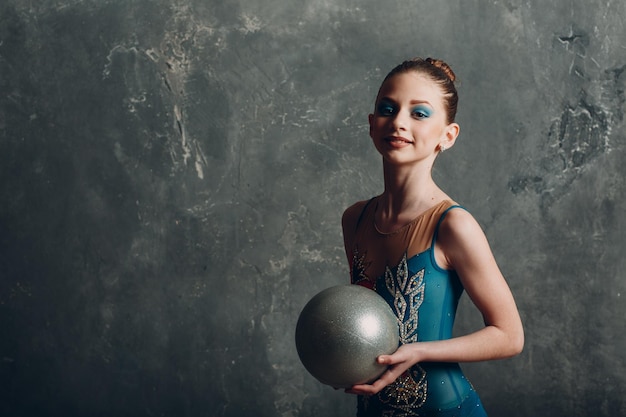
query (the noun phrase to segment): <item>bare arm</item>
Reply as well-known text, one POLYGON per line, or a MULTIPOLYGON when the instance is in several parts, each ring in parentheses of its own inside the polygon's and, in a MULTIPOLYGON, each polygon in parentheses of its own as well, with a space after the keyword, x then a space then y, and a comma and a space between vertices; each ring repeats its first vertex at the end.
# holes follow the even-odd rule
POLYGON ((450 210, 441 226, 435 252, 436 260, 442 268, 456 270, 469 296, 482 315, 486 326, 470 334, 446 340, 414 343, 403 345, 393 355, 383 355, 378 358, 379 363, 390 365, 390 369, 371 385, 358 385, 346 391, 361 394, 374 394, 396 379, 411 366, 420 362, 471 362, 507 358, 520 353, 523 347, 524 339, 522 323, 512 294, 497 265, 483 231, 473 217, 464 210, 450 210))

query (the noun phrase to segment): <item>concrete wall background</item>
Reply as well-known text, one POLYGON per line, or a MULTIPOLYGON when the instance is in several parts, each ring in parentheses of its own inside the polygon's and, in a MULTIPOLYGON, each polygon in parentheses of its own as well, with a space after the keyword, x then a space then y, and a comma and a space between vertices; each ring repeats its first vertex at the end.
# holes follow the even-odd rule
MULTIPOLYGON (((626 2, 606 0, 506 1, 402 1, 169 0, 52 0, 41 2, 4 1, 0 8, 0 414, 10 416, 96 415, 197 416, 353 416, 354 399, 315 382, 299 363, 293 341, 294 324, 304 303, 322 288, 349 280, 340 234, 340 215, 348 204, 381 192, 381 164, 367 136, 367 117, 382 76, 403 58, 432 55, 447 60, 459 77, 461 140, 440 158, 435 174, 441 185, 478 217, 516 296, 526 326, 527 342, 524 353, 516 359, 464 366, 492 416, 626 416, 626 353, 625 168, 626 2)), ((464 298, 456 331, 465 333, 480 325, 480 319, 464 298)))

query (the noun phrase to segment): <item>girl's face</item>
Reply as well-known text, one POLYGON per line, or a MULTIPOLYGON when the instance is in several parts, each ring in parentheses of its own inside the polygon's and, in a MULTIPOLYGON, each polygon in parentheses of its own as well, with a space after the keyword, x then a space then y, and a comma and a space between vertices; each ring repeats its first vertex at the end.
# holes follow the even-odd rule
POLYGON ((375 112, 369 115, 370 135, 376 148, 386 161, 399 164, 417 162, 430 159, 432 164, 442 145, 449 149, 454 143, 459 129, 456 123, 447 124, 447 118, 442 91, 436 83, 424 75, 417 72, 399 73, 383 83, 380 89, 376 102, 375 112))

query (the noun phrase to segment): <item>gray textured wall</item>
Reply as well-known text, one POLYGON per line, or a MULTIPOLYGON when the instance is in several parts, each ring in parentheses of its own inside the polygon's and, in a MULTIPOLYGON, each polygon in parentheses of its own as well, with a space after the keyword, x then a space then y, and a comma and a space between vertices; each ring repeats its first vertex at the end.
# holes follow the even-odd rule
MULTIPOLYGON (((367 135, 367 116, 382 75, 402 59, 417 55, 441 57, 449 62, 461 80, 460 141, 438 161, 435 174, 442 186, 473 212, 484 228, 518 301, 528 335, 524 353, 516 359, 464 366, 493 416, 626 416, 625 154, 626 2, 609 0, 493 1, 213 0, 3 0, 0 15, 0 414, 10 416, 346 416, 353 415, 354 398, 319 384, 305 372, 296 355, 293 336, 297 316, 306 301, 323 288, 348 281, 339 224, 343 207, 381 191, 381 166, 367 135)), ((480 318, 464 298, 456 331, 467 332, 480 325, 480 318)))

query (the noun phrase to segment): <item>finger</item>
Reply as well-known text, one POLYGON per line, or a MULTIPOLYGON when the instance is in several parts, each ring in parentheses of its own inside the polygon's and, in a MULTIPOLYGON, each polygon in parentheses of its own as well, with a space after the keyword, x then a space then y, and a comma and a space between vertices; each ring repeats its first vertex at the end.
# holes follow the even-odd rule
POLYGON ((389 369, 377 380, 371 384, 362 384, 356 385, 346 390, 346 392, 359 395, 373 395, 378 393, 385 387, 391 383, 396 380, 399 375, 391 369, 389 369))
POLYGON ((372 388, 376 393, 380 391, 385 387, 395 381, 400 374, 399 374, 392 369, 389 369, 377 380, 371 385, 372 388))
POLYGON ((358 385, 356 385, 345 390, 345 392, 349 394, 362 395, 372 395, 376 393, 377 392, 373 387, 372 385, 362 384, 358 385))
POLYGON ((390 355, 381 355, 376 358, 378 364, 390 364, 391 358, 388 356, 390 355))
POLYGON ((390 355, 381 355, 377 357, 377 363, 381 364, 392 365, 401 364, 399 363, 405 362, 409 359, 405 353, 405 352, 399 350, 394 353, 390 355))

